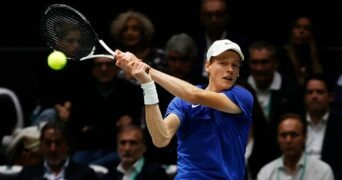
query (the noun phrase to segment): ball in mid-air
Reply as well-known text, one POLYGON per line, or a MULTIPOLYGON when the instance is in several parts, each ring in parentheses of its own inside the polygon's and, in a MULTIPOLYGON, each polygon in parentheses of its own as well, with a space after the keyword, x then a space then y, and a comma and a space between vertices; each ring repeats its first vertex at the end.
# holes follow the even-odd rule
POLYGON ((64 68, 67 63, 67 58, 63 52, 57 51, 53 51, 48 57, 48 65, 51 69, 56 70, 60 70, 64 68))

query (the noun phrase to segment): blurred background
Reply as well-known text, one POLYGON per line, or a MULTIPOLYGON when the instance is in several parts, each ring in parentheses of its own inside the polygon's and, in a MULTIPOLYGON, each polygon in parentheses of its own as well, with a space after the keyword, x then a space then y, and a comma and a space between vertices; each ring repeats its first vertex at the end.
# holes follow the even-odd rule
MULTIPOLYGON (((0 86, 9 88, 16 92, 22 103, 26 116, 31 112, 39 95, 47 89, 51 91, 57 91, 59 86, 72 79, 82 75, 74 62, 69 63, 67 67, 60 71, 52 71, 47 65, 47 56, 51 51, 41 39, 39 28, 39 20, 46 7, 55 3, 62 3, 73 6, 86 16, 92 24, 99 35, 107 44, 111 44, 111 39, 109 33, 109 24, 118 14, 130 8, 145 13, 153 22, 156 29, 154 44, 163 48, 168 38, 173 34, 181 32, 194 33, 199 27, 199 0, 93 0, 75 0, 63 1, 41 0, 30 1, 18 0, 15 1, 3 1, 0 7, 1 36, 0 41, 0 86), (70 68, 75 64, 77 68, 70 68)), ((315 24, 317 40, 327 56, 326 63, 333 65, 330 54, 339 54, 342 43, 341 26, 342 12, 336 2, 322 1, 315 3, 303 0, 277 1, 269 2, 265 0, 254 1, 242 0, 231 0, 230 14, 233 25, 239 27, 240 31, 254 39, 266 39, 280 44, 284 42, 288 32, 290 22, 294 16, 301 14, 309 14, 313 19, 315 24)))

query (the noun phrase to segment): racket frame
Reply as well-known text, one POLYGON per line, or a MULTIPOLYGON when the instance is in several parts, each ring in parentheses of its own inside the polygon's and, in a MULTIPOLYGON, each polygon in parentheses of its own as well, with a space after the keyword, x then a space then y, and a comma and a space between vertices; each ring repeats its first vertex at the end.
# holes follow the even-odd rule
MULTIPOLYGON (((101 39, 99 39, 98 35, 95 30, 92 26, 91 24, 84 15, 74 8, 65 4, 53 4, 46 8, 45 12, 44 10, 44 15, 48 13, 50 11, 55 8, 64 8, 69 10, 75 13, 87 24, 94 34, 95 38, 104 49, 111 55, 105 54, 94 54, 96 49, 96 43, 94 46, 91 52, 87 55, 79 59, 79 61, 81 61, 99 57, 105 57, 114 60, 114 51, 110 49, 108 45, 101 39)), ((50 47, 56 51, 54 47, 47 41, 47 43, 50 47)), ((68 59, 72 59, 70 58, 68 57, 68 59)))

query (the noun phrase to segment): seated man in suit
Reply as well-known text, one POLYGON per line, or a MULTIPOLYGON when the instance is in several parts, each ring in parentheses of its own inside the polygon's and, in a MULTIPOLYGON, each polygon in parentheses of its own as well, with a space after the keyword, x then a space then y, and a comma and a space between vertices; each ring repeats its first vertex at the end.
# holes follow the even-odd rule
POLYGON ((61 179, 84 180, 96 180, 97 178, 96 174, 90 167, 75 163, 69 157, 69 152, 70 148, 67 139, 67 135, 65 129, 65 124, 58 122, 49 122, 41 129, 40 140, 40 150, 44 158, 44 161, 38 164, 33 165, 24 167, 18 175, 18 180, 28 180, 45 179, 50 180, 61 179))
POLYGON ((146 152, 145 135, 143 130, 139 126, 133 125, 128 125, 122 127, 119 131, 117 137, 118 148, 117 149, 121 162, 116 166, 110 169, 109 173, 104 176, 103 180, 111 180, 115 179, 120 180, 124 179, 143 180, 167 180, 168 177, 164 169, 159 164, 153 163, 144 157, 144 153, 146 152))
POLYGON ((332 110, 331 103, 333 100, 332 87, 325 76, 322 74, 314 74, 309 76, 305 82, 305 104, 306 110, 303 116, 308 123, 307 136, 305 150, 308 155, 326 162, 332 167, 336 179, 342 179, 342 156, 340 155, 342 151, 342 138, 340 134, 342 127, 342 118, 338 112, 332 110))

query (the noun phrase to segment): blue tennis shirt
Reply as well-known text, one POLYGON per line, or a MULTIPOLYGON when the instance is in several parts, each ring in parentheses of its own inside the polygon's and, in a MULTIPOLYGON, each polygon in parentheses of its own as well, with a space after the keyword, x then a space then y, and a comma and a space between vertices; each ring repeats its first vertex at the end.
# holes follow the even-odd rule
MULTIPOLYGON (((251 93, 243 87, 235 85, 230 89, 223 92, 226 96, 241 108, 242 114, 232 114, 223 112, 201 105, 194 105, 176 97, 170 102, 165 117, 171 113, 176 114, 179 118, 181 123, 177 132, 178 146, 177 150, 178 156, 178 160, 177 164, 178 168, 175 179, 206 179, 204 180, 213 179, 243 180, 245 171, 245 160, 244 156, 248 138, 248 132, 252 119, 253 97, 251 93)), ((203 86, 198 86, 202 88, 203 86)))

